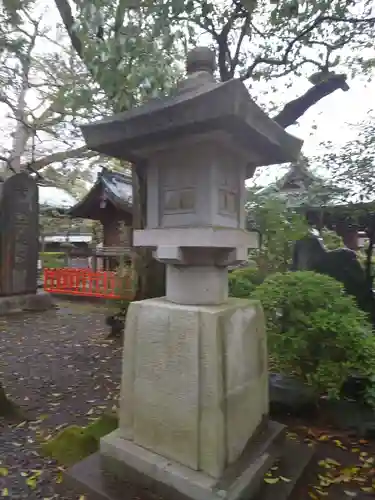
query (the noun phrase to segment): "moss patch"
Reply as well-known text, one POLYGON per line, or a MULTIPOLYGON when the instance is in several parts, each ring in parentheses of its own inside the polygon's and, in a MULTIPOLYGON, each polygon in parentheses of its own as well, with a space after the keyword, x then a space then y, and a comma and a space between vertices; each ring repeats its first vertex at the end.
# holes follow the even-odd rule
POLYGON ((54 438, 47 441, 42 444, 41 449, 44 456, 50 457, 57 461, 61 466, 69 467, 82 460, 99 449, 99 439, 115 430, 118 426, 118 419, 116 415, 110 414, 105 414, 86 427, 70 426, 63 430, 54 438))
POLYGON ((2 386, 0 384, 0 418, 15 420, 22 418, 22 414, 20 410, 13 402, 9 400, 2 386))

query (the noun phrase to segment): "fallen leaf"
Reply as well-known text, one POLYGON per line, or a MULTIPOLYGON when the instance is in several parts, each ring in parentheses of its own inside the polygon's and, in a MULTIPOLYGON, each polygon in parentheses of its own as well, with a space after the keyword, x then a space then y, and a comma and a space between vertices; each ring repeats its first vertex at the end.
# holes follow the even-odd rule
POLYGON ((344 450, 348 449, 343 445, 343 443, 341 441, 337 440, 333 440, 333 443, 338 447, 344 450))
POLYGON ((275 484, 279 482, 280 480, 280 478, 264 478, 264 482, 268 484, 275 484))
POLYGON ((8 488, 3 488, 2 492, 2 496, 4 497, 8 497, 9 496, 9 492, 8 488))
POLYGON ((312 492, 308 492, 310 498, 312 498, 314 500, 319 500, 319 497, 313 493, 312 492))
POLYGON ((5 467, 0 467, 0 476, 4 476, 2 477, 8 476, 8 469, 5 467))
POLYGON ((279 476, 282 481, 287 483, 291 482, 291 479, 287 478, 283 476, 279 476))
POLYGON ((315 487, 315 489, 319 494, 321 496, 328 496, 328 492, 324 491, 320 488, 319 487, 315 487))
POLYGON ((324 442, 329 440, 329 436, 327 435, 321 435, 318 439, 318 441, 324 442))
POLYGON ((37 485, 37 481, 36 477, 32 476, 26 479, 26 483, 31 489, 35 489, 37 485))

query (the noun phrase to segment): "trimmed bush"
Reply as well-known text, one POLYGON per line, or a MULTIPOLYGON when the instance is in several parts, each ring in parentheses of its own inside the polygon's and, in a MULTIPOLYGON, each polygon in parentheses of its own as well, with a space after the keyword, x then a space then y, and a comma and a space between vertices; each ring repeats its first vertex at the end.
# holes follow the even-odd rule
MULTIPOLYGON (((313 387, 317 394, 323 394, 333 399, 338 399, 344 382, 353 374, 372 378, 375 372, 375 338, 365 313, 358 309, 353 298, 345 294, 343 286, 331 277, 308 271, 277 273, 267 278, 253 293, 253 297, 261 301, 266 319, 270 355, 280 373, 296 376, 313 387)), ((368 402, 372 402, 371 386, 366 394, 368 402)))
POLYGON ((233 297, 242 298, 249 298, 257 286, 261 284, 263 280, 262 279, 257 268, 247 267, 249 268, 242 268, 236 269, 229 274, 229 296, 233 297))

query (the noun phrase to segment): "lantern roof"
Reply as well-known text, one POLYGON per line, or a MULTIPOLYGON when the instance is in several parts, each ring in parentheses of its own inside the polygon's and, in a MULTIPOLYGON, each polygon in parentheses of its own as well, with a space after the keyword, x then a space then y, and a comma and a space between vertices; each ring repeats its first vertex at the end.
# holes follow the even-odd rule
POLYGON ((252 176, 255 167, 297 161, 299 157, 302 144, 301 140, 289 134, 266 114, 251 98, 247 88, 241 80, 234 79, 221 83, 216 82, 214 77, 215 57, 212 51, 204 47, 199 47, 190 52, 187 61, 187 78, 181 82, 170 96, 151 100, 145 104, 86 125, 81 127, 88 148, 102 154, 132 162, 137 164, 148 158, 153 149, 162 147, 187 137, 212 133, 220 134, 245 153, 249 159, 248 177, 252 176))

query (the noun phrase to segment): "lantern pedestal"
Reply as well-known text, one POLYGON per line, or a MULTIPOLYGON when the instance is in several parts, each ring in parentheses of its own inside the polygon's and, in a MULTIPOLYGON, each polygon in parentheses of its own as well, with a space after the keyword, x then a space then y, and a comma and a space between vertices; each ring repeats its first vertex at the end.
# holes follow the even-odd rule
POLYGON ((277 456, 277 445, 283 437, 282 427, 268 422, 268 387, 267 352, 263 314, 259 302, 242 299, 229 299, 226 303, 212 306, 178 305, 164 299, 151 299, 130 304, 128 312, 125 333, 124 356, 119 429, 101 440, 100 449, 105 469, 110 470, 121 479, 123 475, 123 467, 130 468, 156 482, 194 500, 241 498, 259 487, 265 473, 277 456), (228 471, 238 469, 239 477, 232 477, 228 471), (264 452, 252 460, 257 447, 264 452))

